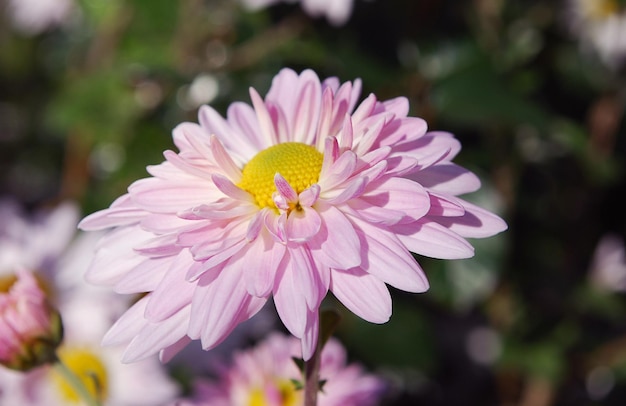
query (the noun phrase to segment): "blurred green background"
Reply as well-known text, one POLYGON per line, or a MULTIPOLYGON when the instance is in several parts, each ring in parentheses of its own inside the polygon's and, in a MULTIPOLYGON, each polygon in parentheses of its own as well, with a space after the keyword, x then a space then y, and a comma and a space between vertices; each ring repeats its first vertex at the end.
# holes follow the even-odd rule
POLYGON ((337 334, 353 358, 393 382, 385 405, 626 405, 626 269, 622 242, 626 233, 624 108, 626 83, 621 55, 597 48, 593 35, 601 22, 622 17, 621 29, 607 39, 617 50, 626 49, 626 12, 621 1, 591 0, 554 1, 454 0, 355 0, 353 13, 345 25, 335 27, 322 18, 311 18, 296 4, 280 4, 252 13, 236 2, 224 0, 83 0, 73 3, 61 22, 40 28, 16 25, 9 0, 1 0, 0 14, 0 196, 16 198, 31 209, 70 199, 78 201, 86 214, 108 206, 133 181, 146 175, 145 166, 162 162, 162 150, 173 149, 170 130, 181 121, 196 121, 197 106, 208 102, 223 114, 231 101, 247 101, 250 85, 263 94, 280 67, 313 68, 320 77, 337 76, 343 81, 362 78, 365 95, 373 91, 381 100, 404 95, 411 101, 411 114, 426 118, 431 129, 451 131, 464 145, 456 162, 479 174, 484 188, 469 198, 498 213, 509 223, 509 230, 499 236, 475 242, 476 258, 448 262, 418 258, 431 282, 431 291, 417 296, 393 290, 394 313, 390 323, 374 326, 346 313, 337 334), (593 258, 599 243, 606 235, 617 241, 614 251, 593 258), (580 14, 576 5, 595 2, 604 14, 580 14))

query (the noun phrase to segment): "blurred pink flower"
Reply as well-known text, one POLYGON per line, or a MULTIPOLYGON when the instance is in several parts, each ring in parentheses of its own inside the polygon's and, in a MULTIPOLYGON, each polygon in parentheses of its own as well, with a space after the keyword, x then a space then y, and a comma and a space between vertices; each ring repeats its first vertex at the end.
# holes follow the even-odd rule
POLYGON ((620 292, 626 292, 626 249, 623 239, 619 236, 615 234, 606 234, 599 241, 594 252, 590 267, 590 274, 591 282, 597 287, 604 290, 620 292))
POLYGON ((448 132, 426 132, 426 123, 421 118, 407 117, 409 106, 405 97, 379 102, 372 93, 357 107, 361 81, 341 83, 334 77, 321 82, 310 69, 300 74, 285 68, 275 78, 264 101, 254 89, 250 89, 253 107, 239 102, 230 106, 226 120, 208 105, 200 108, 200 125, 185 122, 174 129, 174 141, 181 152, 165 151, 165 163, 148 168, 152 177, 135 182, 110 208, 87 216, 79 226, 86 230, 113 228, 100 242, 86 278, 94 283, 112 285, 118 293, 146 293, 109 331, 103 341, 108 344, 129 343, 123 360, 134 361, 164 349, 162 359, 167 359, 192 339, 200 339, 205 350, 215 347, 241 322, 253 317, 271 296, 282 321, 292 334, 302 340, 303 357, 309 360, 315 347, 319 329, 318 308, 329 290, 350 310, 371 323, 385 323, 391 315, 391 297, 385 284, 413 293, 428 290, 427 279, 411 253, 446 259, 471 257, 474 250, 464 237, 488 237, 507 228, 498 216, 456 197, 480 188, 480 181, 473 173, 450 162, 460 150, 460 143, 448 132))
MULTIPOLYGON (((274 333, 265 340, 252 349, 235 353, 232 365, 221 369, 217 381, 199 380, 195 386, 194 398, 175 402, 176 406, 222 406, 245 405, 287 406, 303 405, 303 391, 296 388, 294 381, 302 381, 302 375, 292 358, 302 358, 297 339, 274 333)), ((325 382, 318 398, 318 406, 365 406, 378 404, 385 388, 384 381, 372 375, 365 374, 360 366, 355 364, 346 365, 346 352, 337 340, 331 339, 324 347, 321 356, 320 380, 325 382)))
POLYGON ((9 17, 13 26, 24 34, 31 35, 36 35, 48 29, 66 24, 70 19, 74 6, 74 0, 8 0, 7 8, 9 17))
POLYGON ((58 312, 50 306, 43 291, 32 274, 20 269, 14 278, 0 277, 0 364, 15 370, 26 371, 46 363, 52 362, 55 358, 55 352, 63 337, 63 332, 58 312))
MULTIPOLYGON (((302 6, 306 13, 313 17, 325 16, 332 25, 339 26, 345 24, 349 18, 351 14, 353 6, 353 0, 299 0, 302 6)), ((257 10, 281 2, 285 2, 294 3, 298 0, 240 0, 244 6, 252 10, 257 10)))

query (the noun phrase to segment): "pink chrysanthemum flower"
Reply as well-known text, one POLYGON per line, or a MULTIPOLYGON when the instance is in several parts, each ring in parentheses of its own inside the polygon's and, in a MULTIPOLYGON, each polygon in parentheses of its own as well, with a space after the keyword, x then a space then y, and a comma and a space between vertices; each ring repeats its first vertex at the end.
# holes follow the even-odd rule
MULTIPOLYGON (((241 405, 298 406, 304 403, 304 392, 298 389, 295 382, 302 380, 302 374, 298 369, 293 359, 302 357, 297 339, 279 334, 273 334, 252 349, 235 353, 231 366, 220 368, 218 380, 203 380, 196 382, 194 398, 175 402, 175 406, 224 406, 241 405)), ((320 379, 325 382, 319 394, 318 402, 319 406, 365 406, 378 404, 385 388, 384 382, 376 376, 365 374, 360 366, 356 364, 347 365, 345 350, 337 340, 331 339, 323 348, 320 361, 320 379)))
POLYGON ((147 168, 152 177, 137 181, 109 208, 86 217, 79 226, 87 231, 114 227, 100 242, 87 276, 94 283, 112 285, 119 293, 148 293, 119 319, 104 339, 105 344, 129 343, 123 360, 134 361, 163 349, 162 358, 167 359, 191 339, 200 339, 205 350, 216 347, 238 323, 251 318, 271 296, 281 320, 292 334, 302 340, 302 356, 308 360, 314 351, 319 329, 318 308, 329 290, 350 310, 367 321, 383 324, 390 318, 392 303, 386 284, 408 292, 422 292, 428 289, 426 277, 411 253, 447 259, 472 257, 473 249, 464 237, 488 237, 507 228, 502 219, 456 196, 479 189, 479 178, 451 162, 461 146, 448 132, 426 132, 425 121, 408 115, 408 102, 404 97, 381 102, 372 94, 356 107, 361 85, 359 80, 342 84, 334 77, 321 82, 310 69, 298 74, 286 68, 276 76, 264 101, 254 89, 250 89, 252 104, 232 103, 225 119, 207 105, 199 110, 200 125, 185 122, 174 129, 174 142, 181 152, 165 151, 165 163, 147 168))

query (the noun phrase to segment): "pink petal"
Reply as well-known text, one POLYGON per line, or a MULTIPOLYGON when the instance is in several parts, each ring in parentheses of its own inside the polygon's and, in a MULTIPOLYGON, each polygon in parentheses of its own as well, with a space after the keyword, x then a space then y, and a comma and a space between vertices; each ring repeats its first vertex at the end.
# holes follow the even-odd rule
POLYGON ((234 151, 242 155, 245 163, 253 158, 258 152, 270 146, 263 143, 263 138, 260 133, 257 117, 255 112, 248 104, 240 102, 235 102, 230 105, 227 112, 228 120, 231 126, 235 131, 236 136, 229 142, 232 144, 224 144, 229 146, 229 150, 234 151))
POLYGON ((307 322, 305 330, 301 340, 302 357, 304 361, 308 361, 313 355, 316 348, 319 334, 319 322, 318 309, 313 310, 307 310, 307 322))
POLYGON ((275 242, 265 231, 256 240, 249 244, 243 258, 244 264, 242 265, 245 284, 249 294, 258 297, 266 297, 271 293, 274 283, 274 279, 279 265, 282 260, 286 250, 285 245, 275 242))
POLYGON ((433 192, 429 192, 430 198, 430 205, 429 216, 435 216, 454 217, 463 216, 465 213, 465 209, 461 200, 452 196, 447 196, 439 194, 433 192))
POLYGON ((409 292, 419 293, 428 290, 429 285, 425 275, 417 262, 397 237, 393 233, 382 228, 375 227, 363 221, 355 220, 362 243, 364 255, 364 261, 360 268, 384 282, 396 288, 409 292))
POLYGON ((301 339, 305 331, 307 322, 307 316, 309 311, 305 297, 302 291, 302 287, 296 283, 296 280, 293 274, 293 266, 288 264, 291 259, 286 257, 278 272, 277 279, 274 285, 273 296, 276 309, 280 318, 290 333, 301 339))
POLYGON ((230 156, 226 151, 219 140, 216 136, 210 136, 210 144, 212 155, 217 165, 229 179, 233 182, 237 182, 241 181, 242 173, 240 169, 230 156))
POLYGON ((409 112, 409 100, 405 97, 398 97, 384 101, 380 104, 384 107, 384 111, 388 112, 392 112, 396 117, 406 117, 409 112))
MULTIPOLYGON (((260 150, 265 148, 271 144, 259 148, 254 148, 255 145, 262 142, 262 137, 257 136, 258 130, 253 137, 247 132, 241 131, 241 121, 238 120, 239 128, 234 128, 211 107, 206 105, 202 105, 199 110, 199 121, 203 129, 207 135, 215 135, 230 152, 239 163, 245 162, 256 154, 260 150)), ((254 126, 258 128, 256 116, 251 108, 246 105, 249 110, 252 110, 253 119, 255 123, 254 126)), ((245 103, 237 103, 238 106, 245 103)), ((229 115, 232 113, 229 107, 229 115)))
POLYGON ((333 293, 349 310, 365 320, 374 323, 384 323, 388 321, 392 313, 392 302, 391 297, 385 283, 376 277, 363 271, 358 269, 352 270, 335 270, 331 271, 331 284, 330 289, 333 293))
POLYGON ((159 354, 159 361, 162 363, 167 363, 173 359, 175 355, 176 355, 189 344, 192 340, 187 336, 185 336, 179 340, 175 343, 161 350, 159 354))
POLYGON ((147 178, 134 182, 128 189, 134 203, 141 208, 152 212, 163 213, 175 213, 191 207, 215 200, 217 195, 210 182, 202 179, 192 180, 184 180, 180 179, 173 181, 164 180, 156 178, 147 178))
POLYGON ((149 296, 145 296, 133 305, 120 317, 106 333, 102 340, 102 344, 105 346, 114 346, 128 343, 130 341, 139 334, 142 329, 147 323, 143 316, 149 299, 149 296))
POLYGON ((234 199, 239 200, 250 203, 254 203, 254 199, 251 194, 236 186, 232 181, 225 177, 215 173, 212 177, 213 182, 218 189, 223 193, 228 196, 234 199))
POLYGON ((419 183, 423 186, 436 192, 457 195, 474 192, 480 188, 480 181, 478 177, 468 170, 452 163, 441 163, 427 168, 418 172, 406 176, 411 179, 419 183))
POLYGON ((260 131, 263 140, 262 144, 268 146, 275 145, 279 142, 274 128, 272 119, 268 110, 265 104, 254 88, 250 88, 250 96, 256 113, 260 131))
POLYGON ((243 263, 241 254, 231 259, 225 269, 219 273, 218 277, 207 282, 204 277, 200 278, 192 301, 188 335, 193 339, 201 338, 203 349, 209 349, 220 343, 234 328, 240 321, 240 315, 247 307, 250 297, 241 281, 243 276, 241 265, 243 263))
POLYGON ((320 260, 323 264, 331 268, 346 269, 352 268, 361 265, 362 257, 361 245, 357 234, 352 224, 341 211, 330 205, 324 204, 320 201, 318 204, 318 211, 323 221, 320 231, 307 243, 316 259, 320 260))
POLYGON ((291 272, 295 283, 300 287, 306 301, 308 308, 312 310, 318 308, 327 291, 327 286, 323 286, 315 263, 308 249, 301 245, 297 246, 290 246, 288 252, 290 259, 286 264, 286 272, 291 272))
POLYGON ((311 207, 317 200, 319 196, 321 189, 318 184, 313 184, 308 188, 301 192, 298 196, 298 200, 301 206, 311 207))
POLYGON ((462 204, 465 209, 465 215, 458 217, 453 217, 437 218, 436 222, 447 228, 463 237, 478 238, 483 238, 492 236, 501 232, 507 229, 507 224, 498 216, 486 210, 462 200, 462 204))
POLYGON ((379 207, 396 212, 401 212, 413 220, 417 220, 427 214, 430 207, 430 197, 421 185, 408 179, 398 178, 389 178, 380 182, 376 182, 371 191, 366 193, 361 196, 361 200, 374 206, 379 207))
POLYGON ((87 231, 94 231, 119 226, 130 225, 142 220, 146 215, 145 211, 135 207, 130 200, 130 196, 126 193, 112 203, 110 208, 98 211, 87 216, 78 224, 78 228, 87 231))
POLYGON ((133 251, 132 246, 152 237, 152 234, 146 232, 137 227, 126 227, 112 230, 103 236, 98 243, 96 250, 95 256, 86 274, 86 278, 89 282, 94 284, 113 285, 122 279, 128 271, 143 263, 146 259, 133 251))
POLYGON ((306 242, 320 230, 322 221, 316 210, 305 206, 300 209, 293 210, 287 217, 286 230, 287 236, 289 241, 298 242, 306 242))
POLYGON ((357 157, 355 153, 351 151, 346 151, 330 166, 326 172, 322 169, 318 183, 322 190, 328 190, 333 188, 348 179, 349 176, 353 174, 356 167, 357 157))
POLYGON ((318 76, 311 70, 304 70, 300 76, 300 88, 296 96, 296 100, 294 113, 291 130, 291 134, 296 136, 293 141, 305 143, 309 145, 313 143, 320 112, 321 96, 321 87, 318 76))
POLYGON ((146 308, 144 315, 146 319, 152 322, 160 322, 170 317, 175 313, 184 307, 190 304, 197 283, 185 281, 184 277, 187 269, 193 262, 190 253, 186 250, 180 253, 175 261, 171 264, 170 268, 154 291, 149 295, 150 299, 146 308))
POLYGON ((164 257, 176 255, 181 251, 182 247, 177 245, 177 234, 172 233, 151 238, 139 244, 135 245, 134 250, 144 256, 152 258, 164 257))
POLYGON ((399 238, 409 251, 422 255, 434 258, 445 259, 458 259, 469 258, 474 255, 474 249, 465 239, 441 225, 431 221, 425 220, 414 224, 398 225, 393 226, 393 231, 397 233, 399 238))
POLYGON ((174 344, 184 337, 190 315, 190 307, 187 306, 163 322, 157 323, 148 323, 131 341, 127 347, 122 357, 122 362, 127 363, 134 362, 148 357, 157 353, 162 349, 170 346, 174 344))
POLYGON ((123 294, 128 294, 148 292, 152 291, 156 288, 163 278, 176 257, 173 256, 169 258, 147 259, 132 269, 117 282, 114 287, 115 292, 123 294))
POLYGON ((284 177, 280 173, 276 173, 274 177, 274 182, 277 189, 278 193, 285 198, 287 202, 294 202, 298 200, 298 195, 296 192, 284 177))

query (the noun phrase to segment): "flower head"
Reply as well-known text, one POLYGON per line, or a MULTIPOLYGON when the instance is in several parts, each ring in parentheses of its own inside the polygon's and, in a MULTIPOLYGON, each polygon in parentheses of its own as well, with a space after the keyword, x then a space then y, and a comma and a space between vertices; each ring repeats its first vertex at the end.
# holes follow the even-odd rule
POLYGON ((574 34, 579 37, 584 50, 595 52, 603 62, 611 68, 616 68, 622 65, 626 57, 626 9, 620 0, 570 0, 569 15, 569 24, 574 34))
MULTIPOLYGON (((296 383, 302 380, 302 375, 292 358, 302 357, 297 339, 274 333, 255 347, 246 351, 240 351, 234 354, 232 365, 222 368, 216 381, 200 381, 196 383, 194 398, 186 401, 179 401, 176 405, 195 406, 207 405, 220 406, 235 405, 298 406, 303 404, 303 391, 297 388, 296 383)), ((320 379, 324 382, 323 389, 319 394, 318 405, 323 406, 364 406, 377 404, 386 386, 382 380, 372 375, 365 374, 360 366, 356 364, 347 365, 345 350, 337 340, 332 339, 325 345, 321 354, 320 379)))
POLYGON ((15 277, 0 277, 0 364, 12 369, 23 371, 51 362, 55 360, 55 352, 63 337, 63 330, 58 312, 50 306, 43 291, 39 286, 33 275, 21 269, 15 277))
POLYGON ((597 244, 591 262, 589 269, 590 275, 590 280, 593 285, 602 290, 609 291, 622 292, 626 291, 626 249, 623 239, 619 236, 612 233, 608 233, 601 238, 597 244))
POLYGON ((9 0, 7 6, 12 25, 21 32, 28 35, 36 35, 48 29, 66 24, 70 18, 74 7, 74 2, 71 0, 9 0))
MULTIPOLYGON (((351 14, 353 6, 353 0, 301 0, 302 7, 306 13, 313 17, 325 16, 332 25, 339 26, 345 24, 349 18, 351 14)), ((240 0, 242 4, 252 10, 260 9, 279 2, 281 0, 240 0)), ((292 0, 284 0, 282 1, 295 2, 292 0)))
POLYGON ((386 284, 414 293, 429 289, 426 277, 411 253, 447 259, 472 257, 473 249, 464 237, 487 237, 507 228, 499 217, 457 197, 480 188, 477 176, 451 162, 461 147, 450 133, 426 131, 426 123, 420 118, 408 117, 408 102, 404 97, 381 102, 372 94, 357 106, 361 81, 341 83, 334 77, 321 82, 313 71, 281 70, 264 100, 251 88, 252 105, 233 103, 224 119, 208 105, 200 108, 200 124, 183 123, 174 130, 174 142, 181 152, 165 151, 166 162, 148 168, 152 177, 135 182, 110 208, 88 216, 79 225, 86 230, 113 228, 100 242, 86 278, 95 283, 112 285, 120 293, 148 292, 106 333, 105 344, 129 343, 124 359, 131 362, 161 350, 165 360, 192 339, 200 339, 205 350, 215 347, 241 322, 252 317, 270 297, 287 329, 302 341, 302 356, 309 360, 315 347, 319 329, 318 310, 329 289, 350 311, 373 323, 385 323, 391 315, 391 298, 386 284))

